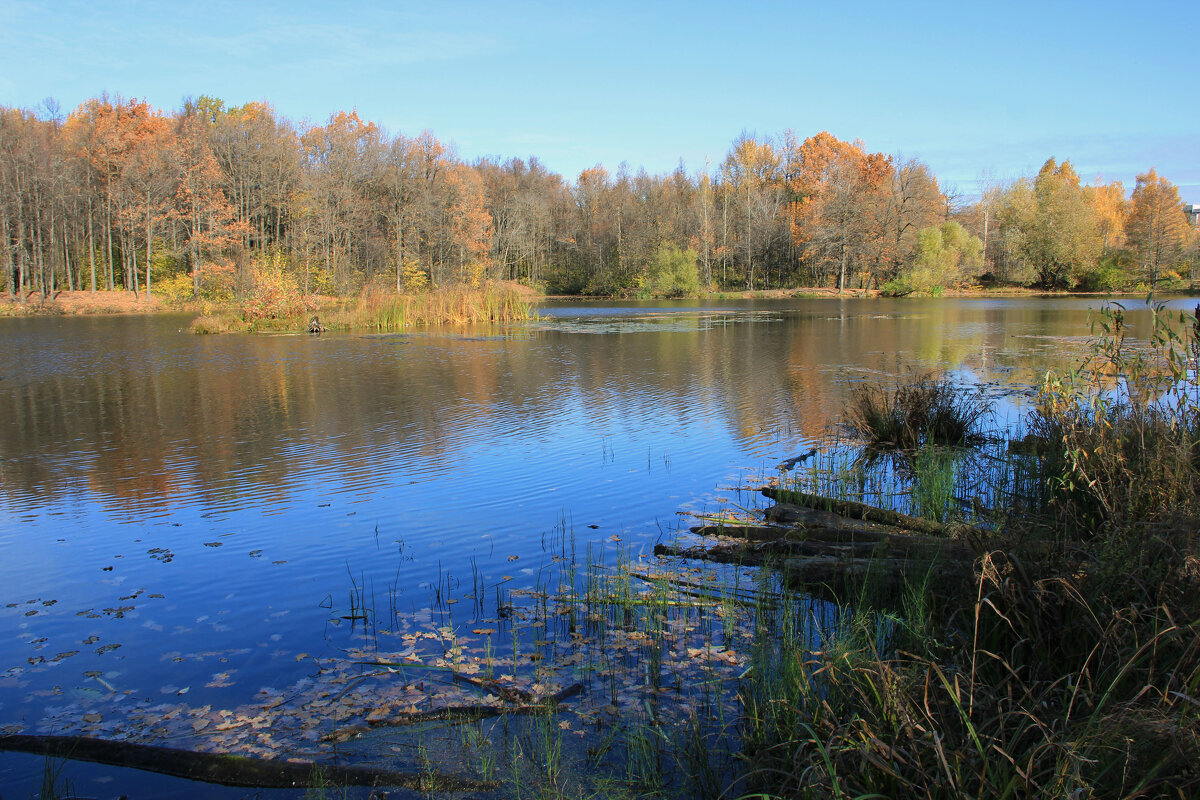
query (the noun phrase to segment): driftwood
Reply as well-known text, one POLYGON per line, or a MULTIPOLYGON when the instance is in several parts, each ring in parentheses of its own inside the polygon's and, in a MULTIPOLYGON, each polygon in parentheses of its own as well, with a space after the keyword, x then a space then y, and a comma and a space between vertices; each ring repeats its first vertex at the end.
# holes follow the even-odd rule
POLYGON ((851 520, 861 520, 885 524, 911 531, 935 535, 950 535, 953 531, 952 527, 935 521, 914 517, 898 512, 879 508, 853 501, 841 500, 795 491, 779 489, 774 487, 764 487, 761 491, 763 495, 780 503, 820 510, 828 511, 851 520))
POLYGON ((399 772, 362 765, 321 764, 250 758, 231 754, 209 753, 85 737, 22 735, 0 735, 0 750, 14 751, 135 769, 213 784, 247 788, 311 788, 325 785, 394 787, 425 791, 485 791, 497 788, 493 782, 471 780, 450 775, 399 772))
POLYGON ((857 551, 850 547, 843 549, 829 547, 819 550, 801 548, 789 551, 765 542, 752 545, 730 544, 705 547, 701 546, 684 547, 660 544, 654 547, 655 555, 669 556, 751 566, 775 566, 794 578, 821 582, 831 577, 842 578, 871 573, 882 575, 899 575, 929 571, 937 574, 956 573, 968 568, 971 562, 962 558, 913 555, 857 551))
POLYGON ((909 533, 904 529, 894 526, 843 518, 831 513, 780 503, 767 511, 768 518, 776 523, 771 525, 711 525, 692 527, 691 532, 705 536, 719 536, 771 543, 788 553, 821 555, 852 551, 859 555, 892 553, 905 555, 922 554, 962 558, 974 558, 976 551, 971 541, 909 533))
POLYGON ((728 521, 691 528, 695 534, 745 540, 740 542, 688 547, 657 545, 654 554, 754 566, 769 566, 780 570, 789 583, 830 590, 836 596, 869 581, 875 589, 900 589, 908 578, 934 577, 945 587, 956 585, 954 578, 967 576, 980 550, 978 532, 971 528, 953 529, 948 525, 858 503, 768 487, 761 492, 778 503, 763 514, 771 525, 728 521), (949 536, 954 529, 960 537, 949 536))

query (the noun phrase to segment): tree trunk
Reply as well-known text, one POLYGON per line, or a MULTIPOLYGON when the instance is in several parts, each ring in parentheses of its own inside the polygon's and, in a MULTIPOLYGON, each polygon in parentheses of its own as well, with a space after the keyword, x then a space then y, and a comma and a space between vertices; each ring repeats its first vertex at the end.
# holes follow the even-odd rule
POLYGON ((106 193, 106 234, 108 257, 107 255, 106 274, 106 287, 108 291, 114 291, 114 275, 115 269, 112 230, 112 206, 111 185, 106 193))
POLYGON ((151 284, 152 230, 151 199, 149 187, 147 189, 146 198, 147 204, 146 227, 146 260, 145 265, 146 273, 145 278, 146 300, 150 301, 151 284))
POLYGON ((7 212, 0 205, 0 245, 3 249, 3 259, 1 263, 5 272, 5 282, 10 299, 15 299, 16 295, 14 278, 15 272, 10 235, 8 216, 7 212))
POLYGON ((95 258, 93 197, 91 187, 91 176, 90 155, 87 176, 88 227, 88 242, 90 273, 90 291, 94 294, 96 291, 96 269, 95 258))
POLYGON ((18 213, 17 242, 18 280, 17 285, 18 293, 22 306, 26 303, 26 294, 25 290, 27 279, 26 271, 25 228, 24 219, 18 213))

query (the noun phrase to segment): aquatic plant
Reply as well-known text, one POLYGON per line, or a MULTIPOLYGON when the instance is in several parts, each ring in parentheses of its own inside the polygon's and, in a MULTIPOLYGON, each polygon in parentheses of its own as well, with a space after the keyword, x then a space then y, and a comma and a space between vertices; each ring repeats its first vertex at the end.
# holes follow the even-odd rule
POLYGON ((376 287, 368 287, 354 300, 346 303, 329 316, 329 327, 391 331, 402 330, 408 327, 505 322, 530 319, 533 315, 532 307, 515 288, 502 284, 486 284, 479 288, 460 285, 424 292, 402 294, 376 287))
POLYGON ((190 323, 189 330, 195 334, 215 334, 247 331, 251 326, 240 317, 231 313, 205 313, 196 318, 190 323))
POLYGON ((962 445, 978 439, 991 408, 979 392, 965 390, 944 376, 936 379, 929 375, 923 375, 890 390, 872 383, 853 387, 843 423, 854 433, 874 447, 915 448, 928 444, 947 445, 962 445))
POLYGON ((1102 310, 1095 321, 1096 338, 1088 361, 1078 370, 1062 376, 1048 376, 1042 384, 1030 425, 1032 435, 1042 443, 1057 520, 1088 536, 1122 528, 1126 522, 1197 513, 1200 492, 1200 307, 1193 313, 1168 313, 1161 305, 1151 304, 1152 330, 1143 347, 1129 344, 1123 306, 1114 304, 1102 310))

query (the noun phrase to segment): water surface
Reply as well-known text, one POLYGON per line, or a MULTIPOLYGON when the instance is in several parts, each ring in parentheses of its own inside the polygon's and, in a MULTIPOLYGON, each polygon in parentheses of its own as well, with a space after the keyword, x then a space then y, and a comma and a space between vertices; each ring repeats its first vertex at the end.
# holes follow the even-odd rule
MULTIPOLYGON (((496 616, 496 591, 542 585, 565 549, 645 551, 684 524, 677 512, 712 510, 737 497, 729 488, 774 472, 775 464, 826 442, 849 388, 857 382, 943 369, 999 398, 1001 425, 1019 421, 1021 402, 1046 371, 1074 367, 1086 351, 1095 299, 820 300, 634 304, 584 303, 546 306, 539 320, 497 329, 426 331, 395 335, 189 335, 186 316, 0 319, 0 682, 0 730, 128 736, 120 704, 235 707, 265 691, 306 685, 320 660, 363 645, 356 604, 414 615, 482 583, 492 607, 457 607, 454 625, 468 629, 496 616)), ((0 754, 0 794, 24 794, 41 779, 38 760, 0 754)), ((1148 314, 1131 312, 1136 332, 1145 333, 1148 314)))

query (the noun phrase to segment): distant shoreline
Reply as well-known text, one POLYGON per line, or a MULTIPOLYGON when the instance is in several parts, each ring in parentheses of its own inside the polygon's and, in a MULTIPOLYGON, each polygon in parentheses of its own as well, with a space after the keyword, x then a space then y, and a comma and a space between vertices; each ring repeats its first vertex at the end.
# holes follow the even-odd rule
MULTIPOLYGON (((0 296, 0 317, 25 316, 63 316, 134 315, 202 313, 204 308, 233 308, 236 304, 194 302, 183 305, 171 304, 158 297, 145 298, 124 290, 79 291, 60 292, 45 300, 38 294, 29 295, 24 305, 6 295, 0 296)), ((848 290, 840 294, 834 288, 801 287, 797 288, 712 292, 693 298, 646 298, 652 300, 672 299, 687 300, 756 300, 876 298, 880 296, 878 290, 848 290)), ((1040 290, 1022 287, 978 288, 948 289, 938 296, 913 295, 922 299, 949 299, 1005 297, 1140 297, 1145 295, 1144 290, 1106 293, 1040 290)), ((527 302, 611 302, 634 301, 638 299, 607 296, 565 295, 538 295, 528 289, 527 302)), ((1199 286, 1156 291, 1160 295, 1184 295, 1200 293, 1199 286)))

